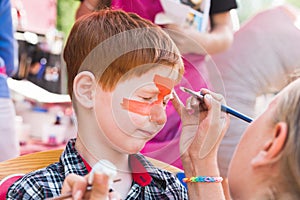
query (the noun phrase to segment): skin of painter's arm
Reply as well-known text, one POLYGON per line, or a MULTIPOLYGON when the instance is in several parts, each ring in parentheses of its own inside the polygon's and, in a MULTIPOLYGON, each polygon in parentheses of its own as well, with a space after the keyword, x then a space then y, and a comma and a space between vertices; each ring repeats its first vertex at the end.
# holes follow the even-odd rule
MULTIPOLYGON (((199 109, 199 102, 194 100, 188 101, 185 107, 180 101, 175 100, 179 97, 175 97, 172 102, 177 111, 179 111, 182 121, 183 127, 180 142, 181 159, 182 161, 186 177, 207 176, 220 177, 217 160, 217 154, 220 143, 229 125, 229 115, 221 111, 220 107, 224 100, 222 96, 205 90, 208 95, 205 95, 203 107, 199 109), (217 134, 216 140, 212 141, 212 146, 204 148, 206 142, 210 142, 210 138, 206 139, 206 136, 214 135, 217 134), (194 111, 191 115, 191 109, 194 111)), ((220 200, 225 199, 221 183, 187 183, 189 199, 218 199, 220 200)))
POLYGON ((218 53, 224 51, 230 47, 233 41, 233 25, 231 15, 229 11, 220 13, 214 14, 210 17, 211 25, 211 30, 207 32, 200 32, 192 28, 184 28, 174 24, 166 25, 166 29, 169 34, 176 44, 182 54, 189 53, 194 53, 204 55, 209 54, 213 54, 218 53))
POLYGON ((82 16, 82 15, 91 13, 94 10, 90 8, 94 7, 92 8, 97 8, 98 5, 100 1, 99 0, 83 0, 80 4, 76 11, 75 18, 76 19, 77 19, 82 16), (85 1, 85 3, 83 2, 85 1))

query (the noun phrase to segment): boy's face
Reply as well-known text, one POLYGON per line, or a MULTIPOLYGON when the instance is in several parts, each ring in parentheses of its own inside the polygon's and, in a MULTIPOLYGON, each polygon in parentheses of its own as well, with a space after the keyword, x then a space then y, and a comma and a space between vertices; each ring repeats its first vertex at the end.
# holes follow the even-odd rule
POLYGON ((171 93, 178 75, 177 71, 165 66, 158 66, 138 77, 134 76, 118 83, 114 91, 110 92, 105 92, 99 87, 97 88, 96 95, 96 101, 95 110, 98 123, 101 133, 103 133, 107 140, 107 142, 119 151, 131 154, 136 153, 142 149, 147 141, 154 137, 166 122, 166 118, 165 107, 168 101, 171 97, 171 93))

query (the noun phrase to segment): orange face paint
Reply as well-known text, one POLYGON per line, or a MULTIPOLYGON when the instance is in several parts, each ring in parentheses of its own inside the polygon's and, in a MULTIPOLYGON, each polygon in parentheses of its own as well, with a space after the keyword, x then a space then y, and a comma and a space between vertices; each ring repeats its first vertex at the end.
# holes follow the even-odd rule
POLYGON ((165 96, 171 93, 171 89, 173 88, 175 84, 174 80, 159 75, 155 75, 153 81, 158 89, 159 91, 158 97, 156 101, 151 103, 136 101, 138 100, 132 100, 125 98, 123 98, 123 102, 121 104, 123 108, 131 112, 133 112, 144 116, 148 116, 150 114, 151 110, 151 109, 154 105, 161 104, 163 101, 165 96))

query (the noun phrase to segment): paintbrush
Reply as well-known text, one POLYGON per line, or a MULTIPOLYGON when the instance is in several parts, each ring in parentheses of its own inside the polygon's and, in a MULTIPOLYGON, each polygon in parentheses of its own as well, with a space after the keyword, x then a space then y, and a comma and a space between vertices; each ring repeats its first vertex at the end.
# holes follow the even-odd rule
MULTIPOLYGON (((65 199, 70 198, 72 197, 72 193, 70 192, 68 192, 68 193, 60 195, 60 196, 55 197, 46 199, 47 200, 61 200, 65 199)), ((92 190, 92 185, 89 184, 87 187, 86 192, 88 192, 92 190)), ((117 182, 121 181, 121 179, 117 179, 113 180, 114 183, 117 182)))
MULTIPOLYGON (((250 123, 254 120, 249 117, 235 110, 234 109, 224 105, 221 105, 221 111, 228 113, 232 115, 249 123, 250 123)), ((182 91, 190 94, 196 98, 200 101, 204 101, 204 96, 199 93, 184 87, 180 87, 180 88, 182 91)))

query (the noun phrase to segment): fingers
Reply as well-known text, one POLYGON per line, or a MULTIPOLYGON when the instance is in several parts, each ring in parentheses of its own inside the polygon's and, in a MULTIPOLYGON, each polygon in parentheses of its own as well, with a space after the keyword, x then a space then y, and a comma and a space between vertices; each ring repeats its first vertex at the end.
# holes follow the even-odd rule
POLYGON ((189 110, 196 110, 194 109, 198 110, 199 108, 199 99, 198 101, 195 97, 191 96, 191 97, 187 99, 186 104, 186 109, 189 110))
POLYGON ((228 124, 228 118, 229 120, 228 114, 225 113, 221 111, 221 102, 225 102, 225 101, 222 95, 211 92, 207 90, 204 90, 203 93, 205 94, 204 99, 208 109, 208 114, 206 119, 208 124, 209 124, 208 133, 205 138, 202 146, 200 150, 200 159, 202 159, 206 157, 214 148, 219 142, 224 135, 223 133, 227 130, 228 124))
POLYGON ((200 93, 205 96, 206 94, 210 94, 213 98, 223 104, 226 104, 225 101, 224 97, 220 94, 216 93, 213 92, 207 89, 203 88, 204 89, 201 89, 200 93))
POLYGON ((109 176, 95 172, 94 175, 94 180, 92 185, 93 187, 91 194, 89 198, 91 200, 108 200, 106 199, 115 200, 120 200, 121 198, 120 194, 111 189, 109 189, 109 176))
POLYGON ((109 178, 107 175, 103 174, 101 174, 96 172, 95 171, 92 185, 92 189, 89 200, 102 200, 100 199, 106 200, 108 196, 109 190, 109 178))
MULTIPOLYGON (((91 192, 87 192, 88 180, 88 176, 83 177, 75 174, 69 174, 64 181, 61 193, 66 194, 71 193, 74 200, 84 199, 95 200, 105 200, 109 197, 109 178, 107 175, 95 172, 94 175, 93 179, 91 192)), ((110 194, 113 198, 109 198, 114 200, 116 196, 118 200, 122 198, 119 198, 119 194, 115 192, 112 192, 115 194, 110 194)))
POLYGON ((208 94, 210 94, 213 100, 213 101, 206 100, 206 103, 207 109, 214 109, 211 111, 211 115, 215 116, 216 119, 225 119, 223 118, 228 117, 228 114, 225 112, 220 112, 221 108, 221 105, 226 105, 226 102, 223 96, 220 94, 215 93, 210 91, 206 89, 202 89, 201 92, 204 96, 208 94))
POLYGON ((188 170, 193 171, 194 163, 200 160, 205 159, 209 159, 216 160, 217 153, 219 146, 221 140, 228 127, 228 121, 229 117, 226 113, 221 111, 221 105, 226 103, 222 95, 214 93, 206 89, 202 89, 200 94, 204 95, 203 100, 200 100, 191 98, 187 101, 186 108, 187 109, 182 109, 182 114, 186 110, 188 114, 184 119, 182 127, 182 132, 180 140, 180 149, 181 157, 185 170, 188 171, 188 170), (192 110, 195 111, 191 114, 188 110, 192 110))
POLYGON ((72 193, 73 198, 76 199, 82 199, 84 193, 85 193, 88 183, 87 184, 87 179, 84 177, 73 174, 69 174, 65 179, 63 185, 61 193, 63 194, 72 193))
POLYGON ((179 98, 175 91, 173 91, 173 99, 172 97, 171 101, 175 109, 180 116, 181 116, 182 112, 182 108, 184 108, 184 105, 179 98))

